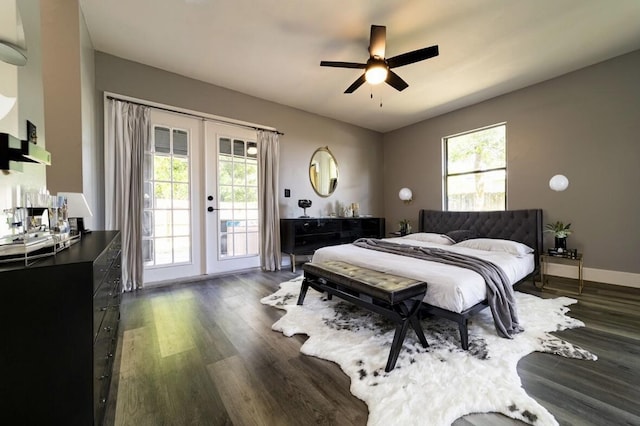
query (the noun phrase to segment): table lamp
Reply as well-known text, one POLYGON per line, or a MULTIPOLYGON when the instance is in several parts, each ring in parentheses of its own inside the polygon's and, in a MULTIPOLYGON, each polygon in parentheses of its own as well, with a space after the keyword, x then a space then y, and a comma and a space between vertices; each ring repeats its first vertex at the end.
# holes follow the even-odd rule
POLYGON ((72 232, 74 231, 79 234, 85 234, 90 232, 90 230, 86 229, 84 225, 84 218, 93 216, 91 211, 83 194, 81 193, 64 192, 62 193, 58 193, 58 196, 66 197, 67 205, 67 215, 72 232))

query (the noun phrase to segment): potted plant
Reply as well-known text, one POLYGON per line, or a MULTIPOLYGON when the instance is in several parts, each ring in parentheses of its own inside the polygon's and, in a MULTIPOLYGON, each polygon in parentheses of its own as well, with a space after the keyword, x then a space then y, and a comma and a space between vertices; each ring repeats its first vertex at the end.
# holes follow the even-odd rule
POLYGON ((403 219, 399 221, 400 234, 403 235, 409 234, 411 231, 410 219, 403 219))
POLYGON ((566 239, 573 231, 570 229, 571 223, 565 225, 562 221, 558 221, 554 223, 548 223, 545 227, 545 232, 549 232, 554 234, 555 240, 555 248, 560 252, 566 250, 566 239))

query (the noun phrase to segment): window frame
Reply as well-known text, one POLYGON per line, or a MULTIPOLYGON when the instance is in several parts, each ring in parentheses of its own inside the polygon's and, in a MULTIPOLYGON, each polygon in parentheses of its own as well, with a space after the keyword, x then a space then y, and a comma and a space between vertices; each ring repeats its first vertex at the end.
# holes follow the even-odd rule
MULTIPOLYGON (((507 121, 497 123, 443 137, 442 140, 442 168, 443 172, 442 183, 442 201, 443 211, 450 211, 449 198, 449 187, 448 182, 450 177, 489 173, 497 171, 504 171, 504 204, 502 211, 507 210, 508 202, 508 172, 507 121), (449 163, 449 145, 448 143, 450 139, 498 127, 504 127, 504 152, 505 154, 504 167, 495 167, 483 169, 479 169, 463 172, 449 173, 448 167, 449 163)), ((479 210, 471 210, 474 211, 481 211, 479 210)))

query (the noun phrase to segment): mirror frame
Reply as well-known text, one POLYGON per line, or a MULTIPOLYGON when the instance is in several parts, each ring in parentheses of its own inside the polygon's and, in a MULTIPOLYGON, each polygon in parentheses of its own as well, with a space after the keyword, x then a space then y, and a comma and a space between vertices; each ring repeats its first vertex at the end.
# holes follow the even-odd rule
POLYGON ((321 197, 326 198, 332 195, 335 191, 337 187, 339 179, 339 170, 337 161, 333 153, 329 150, 328 146, 324 146, 326 147, 321 147, 315 150, 311 157, 309 164, 309 180, 312 187, 316 194, 321 197), (328 193, 321 193, 319 188, 317 186, 317 182, 314 182, 313 174, 314 160, 318 154, 323 152, 326 152, 335 165, 336 175, 335 180, 335 184, 331 185, 328 193))

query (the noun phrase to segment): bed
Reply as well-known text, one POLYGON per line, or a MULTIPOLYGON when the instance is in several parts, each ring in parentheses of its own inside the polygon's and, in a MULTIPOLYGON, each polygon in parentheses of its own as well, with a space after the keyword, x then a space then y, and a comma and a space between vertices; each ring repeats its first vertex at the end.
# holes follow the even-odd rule
MULTIPOLYGON (((539 271, 539 256, 542 252, 542 210, 538 209, 480 212, 453 212, 429 210, 419 210, 418 233, 384 239, 385 242, 439 249, 481 258, 499 266, 504 272, 512 286, 529 279, 533 279, 539 271)), ((427 292, 422 302, 421 316, 433 315, 455 321, 458 325, 462 348, 468 350, 468 320, 470 316, 489 306, 487 299, 487 286, 482 276, 471 270, 445 264, 376 251, 353 244, 324 247, 315 252, 311 262, 318 263, 333 260, 340 260, 361 267, 428 282, 427 292)))

